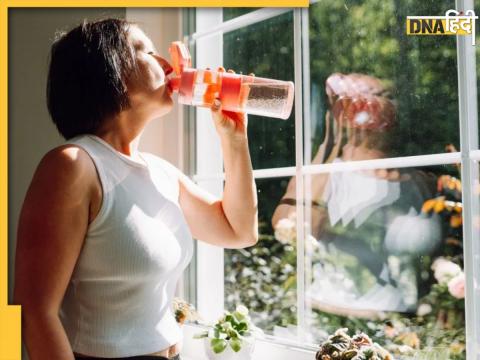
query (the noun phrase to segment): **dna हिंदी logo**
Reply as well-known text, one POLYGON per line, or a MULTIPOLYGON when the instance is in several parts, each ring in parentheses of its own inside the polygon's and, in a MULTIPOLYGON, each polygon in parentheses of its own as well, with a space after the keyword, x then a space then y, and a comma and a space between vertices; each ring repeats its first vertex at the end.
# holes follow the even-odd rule
POLYGON ((475 14, 474 10, 468 10, 465 12, 451 9, 446 11, 445 16, 407 16, 406 27, 407 35, 471 35, 471 41, 472 45, 475 45, 475 20, 479 18, 475 14))

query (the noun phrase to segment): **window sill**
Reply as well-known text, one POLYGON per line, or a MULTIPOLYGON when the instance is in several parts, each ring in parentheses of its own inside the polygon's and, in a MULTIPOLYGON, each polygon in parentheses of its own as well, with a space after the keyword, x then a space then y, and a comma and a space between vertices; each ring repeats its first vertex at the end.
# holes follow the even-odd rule
MULTIPOLYGON (((252 360, 276 359, 277 360, 289 360, 293 359, 298 360, 310 360, 315 359, 315 351, 312 346, 306 345, 304 347, 296 345, 296 346, 281 343, 270 340, 258 339, 256 342, 252 360)), ((197 339, 193 339, 193 335, 205 329, 203 326, 192 324, 186 324, 182 326, 183 332, 183 344, 181 354, 182 360, 208 360, 203 347, 203 342, 197 339)))

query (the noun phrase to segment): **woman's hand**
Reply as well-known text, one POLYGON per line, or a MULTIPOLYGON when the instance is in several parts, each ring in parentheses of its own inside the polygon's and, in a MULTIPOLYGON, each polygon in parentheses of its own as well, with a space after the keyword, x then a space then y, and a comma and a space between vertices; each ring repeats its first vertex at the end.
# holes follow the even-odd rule
POLYGON ((248 119, 246 114, 238 112, 238 113, 230 111, 222 110, 220 100, 216 99, 211 109, 212 113, 212 117, 214 121, 217 132, 222 140, 243 140, 247 139, 247 129, 248 119))
MULTIPOLYGON (((248 119, 246 114, 241 112, 235 112, 224 110, 222 110, 221 101, 217 98, 211 108, 214 121, 217 132, 222 140, 243 140, 247 139, 247 131, 248 119)), ((225 69, 221 67, 216 71, 221 72, 225 71, 225 69)), ((234 73, 234 70, 228 70, 229 73, 234 73)), ((252 73, 250 76, 254 76, 252 73)))

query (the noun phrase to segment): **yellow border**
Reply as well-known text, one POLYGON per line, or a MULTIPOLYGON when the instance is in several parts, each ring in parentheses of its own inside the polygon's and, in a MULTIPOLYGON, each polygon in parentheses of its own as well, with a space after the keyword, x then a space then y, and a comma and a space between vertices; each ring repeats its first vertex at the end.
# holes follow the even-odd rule
POLYGON ((5 0, 0 2, 2 7, 93 7, 308 7, 310 1, 306 0, 140 0, 136 1, 128 0, 121 1, 117 0, 85 0, 73 2, 67 2, 64 0, 5 0))
POLYGON ((7 212, 8 206, 7 175, 7 151, 8 147, 7 140, 8 129, 7 116, 8 112, 7 107, 8 103, 7 99, 8 79, 7 63, 8 59, 7 48, 7 43, 8 37, 7 33, 8 27, 8 7, 2 2, 0 6, 0 69, 0 79, 3 79, 0 90, 0 162, 0 198, 2 200, 0 211, 0 227, 1 231, 0 254, 0 359, 16 360, 21 358, 20 323, 21 316, 19 306, 7 306, 8 298, 8 232, 7 228, 8 220, 7 212))
POLYGON ((7 154, 8 146, 8 100, 7 96, 8 84, 8 7, 15 7, 233 7, 237 6, 248 7, 308 7, 308 0, 181 0, 162 0, 158 1, 152 0, 129 1, 107 0, 86 0, 68 3, 62 0, 35 1, 31 0, 0 0, 0 79, 3 79, 0 89, 0 199, 2 199, 0 210, 0 227, 1 231, 0 240, 0 360, 21 360, 21 311, 20 306, 8 306, 8 199, 7 154))

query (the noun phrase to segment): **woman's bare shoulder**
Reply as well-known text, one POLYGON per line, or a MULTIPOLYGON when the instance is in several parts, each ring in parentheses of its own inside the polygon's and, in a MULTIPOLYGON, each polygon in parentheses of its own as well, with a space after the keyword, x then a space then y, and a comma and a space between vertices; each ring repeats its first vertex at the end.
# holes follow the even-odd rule
POLYGON ((45 154, 40 162, 39 167, 48 169, 49 170, 61 170, 64 172, 68 172, 72 175, 82 175, 86 171, 95 169, 93 161, 85 150, 79 146, 72 144, 65 144, 54 148, 45 154))
POLYGON ((96 183, 97 175, 93 161, 85 150, 78 146, 73 144, 66 144, 54 148, 45 154, 41 160, 36 170, 33 181, 47 182, 51 186, 62 186, 81 188, 87 188, 96 183))

